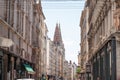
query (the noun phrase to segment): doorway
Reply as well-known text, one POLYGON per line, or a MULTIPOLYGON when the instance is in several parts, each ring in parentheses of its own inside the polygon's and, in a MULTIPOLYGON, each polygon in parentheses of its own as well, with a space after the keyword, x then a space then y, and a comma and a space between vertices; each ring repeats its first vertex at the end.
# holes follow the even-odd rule
POLYGON ((0 55, 0 80, 3 80, 3 70, 2 72, 3 68, 2 65, 3 67, 2 57, 0 55))

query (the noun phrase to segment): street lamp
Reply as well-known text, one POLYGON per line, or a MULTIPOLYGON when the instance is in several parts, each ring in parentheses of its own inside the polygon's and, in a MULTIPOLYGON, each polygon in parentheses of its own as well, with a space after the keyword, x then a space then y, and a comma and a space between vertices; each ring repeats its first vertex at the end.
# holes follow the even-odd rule
POLYGON ((89 75, 91 72, 91 67, 89 63, 86 63, 86 70, 87 76, 87 80, 89 80, 89 75))

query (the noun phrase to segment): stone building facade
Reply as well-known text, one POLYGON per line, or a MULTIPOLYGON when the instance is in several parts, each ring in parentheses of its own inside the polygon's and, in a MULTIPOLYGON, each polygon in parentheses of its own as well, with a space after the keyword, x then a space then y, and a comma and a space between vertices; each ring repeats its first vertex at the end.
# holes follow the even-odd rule
POLYGON ((68 80, 76 80, 77 78, 76 69, 77 71, 77 66, 74 62, 73 64, 71 60, 68 64, 68 61, 65 61, 65 67, 66 65, 65 70, 65 79, 68 80))
POLYGON ((39 22, 44 20, 44 16, 42 12, 41 3, 36 3, 36 1, 32 0, 11 0, 0 0, 0 9, 2 10, 0 13, 0 37, 5 37, 3 38, 11 39, 14 43, 14 45, 10 47, 0 47, 0 80, 13 80, 17 78, 21 78, 30 77, 34 78, 41 77, 36 73, 41 73, 39 71, 39 65, 36 65, 36 64, 39 59, 39 57, 36 58, 36 55, 39 55, 41 50, 39 49, 40 47, 40 40, 39 35, 43 35, 38 33, 40 32, 40 29, 41 23, 39 22), (27 70, 28 65, 30 69, 31 67, 31 71, 27 70), (41 19, 40 15, 41 17, 42 15, 43 19, 41 19), (38 72, 37 71, 38 69, 38 72))
POLYGON ((91 64, 91 71, 92 77, 91 75, 91 80, 97 80, 98 76, 100 79, 101 80, 119 80, 120 78, 120 74, 119 67, 120 69, 119 63, 120 59, 119 57, 120 39, 119 28, 120 22, 119 24, 120 8, 120 1, 118 0, 87 0, 86 2, 86 6, 87 6, 89 10, 88 25, 89 23, 88 40, 88 46, 89 44, 88 51, 89 52, 88 59, 88 63, 91 64))
POLYGON ((38 80, 41 76, 41 75, 45 73, 44 66, 45 65, 44 62, 45 64, 44 59, 44 55, 43 55, 45 51, 45 46, 46 42, 45 44, 46 39, 45 41, 46 37, 45 39, 47 32, 47 30, 45 22, 44 23, 45 18, 44 14, 43 14, 41 5, 41 1, 38 0, 37 4, 35 5, 34 6, 34 22, 33 22, 35 26, 34 28, 33 26, 33 31, 34 29, 33 34, 33 35, 32 39, 36 40, 33 42, 34 46, 34 51, 36 54, 35 59, 36 57, 36 64, 35 62, 36 68, 36 77, 38 80))
POLYGON ((69 64, 67 60, 65 60, 64 63, 64 78, 65 80, 69 80, 69 75, 70 73, 69 70, 70 72, 69 68, 69 64))
POLYGON ((86 66, 87 61, 88 63, 88 35, 87 37, 89 27, 88 22, 88 7, 85 6, 83 11, 82 12, 80 21, 81 33, 81 50, 80 48, 81 51, 81 55, 80 53, 81 59, 81 66, 80 64, 81 68, 81 72, 85 73, 86 71, 85 72, 86 66))
POLYGON ((82 67, 81 66, 81 53, 79 53, 78 56, 78 66, 82 67))
POLYGON ((64 45, 62 39, 60 27, 60 25, 56 24, 55 33, 54 32, 54 37, 53 41, 49 38, 47 36, 47 43, 46 48, 47 46, 46 50, 47 54, 46 52, 46 58, 47 56, 46 61, 46 71, 47 69, 46 74, 49 76, 57 79, 61 77, 63 78, 64 76, 64 67, 65 53, 64 45))
POLYGON ((56 74, 55 69, 56 67, 55 62, 56 58, 55 51, 55 47, 53 41, 50 40, 50 38, 48 38, 47 43, 47 59, 46 57, 47 61, 47 67, 46 65, 47 69, 47 75, 52 76, 50 77, 55 76, 55 72, 56 74))

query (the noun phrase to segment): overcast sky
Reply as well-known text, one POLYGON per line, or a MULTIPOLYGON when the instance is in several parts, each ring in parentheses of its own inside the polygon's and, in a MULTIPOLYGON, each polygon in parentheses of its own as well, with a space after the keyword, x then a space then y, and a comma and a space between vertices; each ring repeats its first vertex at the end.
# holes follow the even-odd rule
POLYGON ((52 40, 53 40, 54 32, 56 25, 57 22, 59 22, 61 26, 61 30, 63 42, 65 46, 65 57, 67 61, 71 60, 77 64, 78 63, 77 59, 78 51, 80 51, 80 29, 79 25, 80 21, 81 11, 82 11, 84 6, 84 2, 83 0, 77 1, 48 1, 50 0, 45 1, 43 0, 42 2, 42 6, 44 14, 46 18, 46 22, 48 29, 48 35, 51 39, 52 40))

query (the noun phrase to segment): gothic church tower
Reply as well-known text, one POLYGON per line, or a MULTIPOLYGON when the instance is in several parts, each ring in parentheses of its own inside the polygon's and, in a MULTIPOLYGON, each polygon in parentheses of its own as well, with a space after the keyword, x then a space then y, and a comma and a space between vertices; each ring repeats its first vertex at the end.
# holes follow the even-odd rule
POLYGON ((63 43, 61 33, 60 24, 57 23, 56 26, 54 36, 54 41, 53 39, 54 43, 54 44, 58 45, 62 45, 63 43))
POLYGON ((60 24, 57 23, 56 26, 54 36, 53 43, 54 41, 55 48, 56 62, 55 60, 56 64, 55 63, 56 67, 56 75, 62 77, 64 77, 64 68, 63 70, 64 66, 65 55, 65 51, 64 46, 62 39, 61 33, 60 24))

